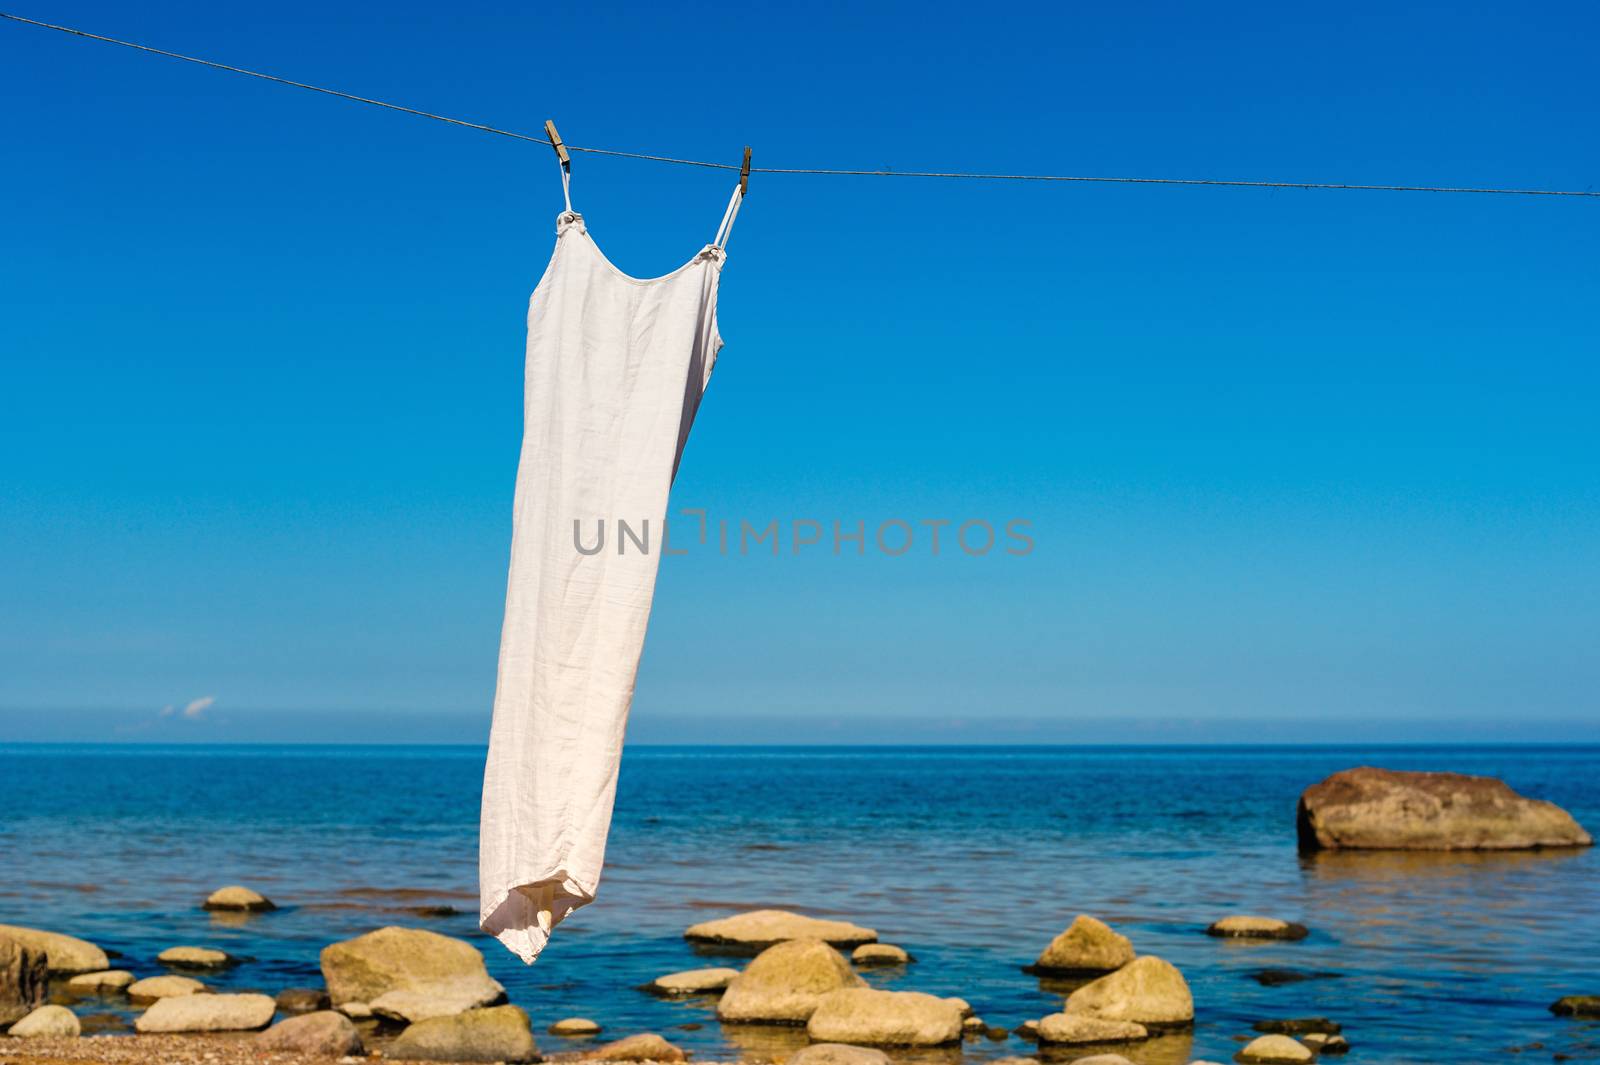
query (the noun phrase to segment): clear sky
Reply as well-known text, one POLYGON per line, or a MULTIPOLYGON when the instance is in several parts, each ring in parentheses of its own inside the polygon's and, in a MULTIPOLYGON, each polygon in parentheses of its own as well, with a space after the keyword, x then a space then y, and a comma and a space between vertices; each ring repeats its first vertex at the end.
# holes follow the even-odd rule
MULTIPOLYGON (((674 508, 703 507, 713 522, 820 520, 830 537, 797 556, 698 547, 664 560, 631 733, 649 741, 1559 739, 1600 736, 1600 200, 756 175, 731 244, 719 318, 727 343, 674 490, 674 508), (990 521, 1001 540, 988 555, 930 551, 925 520, 990 521), (913 524, 913 550, 891 558, 871 531, 894 518, 913 524), (867 554, 832 554, 832 522, 868 524, 867 554), (1004 554, 1010 520, 1026 521, 1031 553, 1004 554)), ((561 189, 550 150, 13 24, 0 23, 0 489, 0 739, 484 740, 492 695, 519 435, 524 307, 551 248, 561 189)), ((569 142, 735 162, 748 142, 758 164, 1559 188, 1600 188, 1594 4, 990 4, 754 5, 201 3, 15 0, 15 12, 519 130, 554 116, 569 142)), ((638 277, 666 273, 710 239, 732 182, 725 172, 577 155, 572 195, 608 256, 638 277)))

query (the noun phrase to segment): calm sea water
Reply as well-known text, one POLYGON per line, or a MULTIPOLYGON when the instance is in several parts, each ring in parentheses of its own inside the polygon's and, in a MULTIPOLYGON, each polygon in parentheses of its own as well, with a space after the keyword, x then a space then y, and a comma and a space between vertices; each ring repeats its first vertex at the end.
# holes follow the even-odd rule
MULTIPOLYGON (((658 973, 719 962, 696 954, 680 936, 690 922, 766 905, 850 918, 909 949, 919 961, 902 972, 870 974, 874 984, 965 996, 986 1020, 1011 1027, 1059 1008, 1062 988, 1019 971, 1079 911, 1097 915, 1183 970, 1198 1002, 1195 1031, 1124 1051, 1141 1065, 1228 1058, 1256 1019, 1322 1014, 1343 1022, 1357 1062, 1486 1062, 1533 1043, 1517 1060, 1600 1059, 1600 1024, 1556 1019, 1545 1008, 1562 993, 1600 993, 1600 851, 1467 856, 1356 854, 1303 858, 1296 854, 1293 810, 1300 789, 1339 769, 1361 764, 1495 774, 1526 794, 1558 801, 1593 830, 1600 829, 1600 748, 633 748, 626 754, 601 898, 562 925, 540 962, 527 968, 475 930, 477 804, 484 752, 473 748, 0 746, 0 920, 76 933, 125 955, 117 964, 149 976, 157 951, 175 944, 213 945, 253 960, 207 981, 220 989, 319 984, 319 947, 391 922, 472 938, 537 1029, 564 1015, 591 1016, 613 1035, 654 1028, 709 1060, 784 1052, 794 1032, 723 1029, 708 1001, 664 1002, 635 989, 658 973), (1302 943, 1249 945, 1205 937, 1207 922, 1236 911, 1302 920, 1314 933, 1302 943), (249 920, 214 918, 197 908, 210 889, 236 881, 256 886, 284 908, 249 920), (1263 987, 1248 975, 1266 967, 1339 975, 1295 984, 1263 987), (454 905, 457 916, 419 917, 412 907, 454 905)), ((1031 1043, 970 1043, 946 1060, 1032 1053, 1031 1043)), ((104 1027, 128 1015, 115 999, 78 1004, 104 1027)), ((541 1035, 547 1052, 572 1045, 541 1035)))

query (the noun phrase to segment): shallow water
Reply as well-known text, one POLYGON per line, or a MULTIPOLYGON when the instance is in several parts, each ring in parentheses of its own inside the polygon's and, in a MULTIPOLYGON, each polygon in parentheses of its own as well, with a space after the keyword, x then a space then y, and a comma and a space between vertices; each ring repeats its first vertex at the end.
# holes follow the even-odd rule
MULTIPOLYGON (((987 1021, 1011 1027, 1055 1010, 1067 985, 1042 982, 1019 971, 1078 912, 1094 913, 1185 972, 1198 1004, 1195 1030, 1121 1051, 1140 1065, 1228 1059, 1256 1019, 1322 1014, 1343 1022, 1356 1062, 1491 1061, 1511 1047, 1542 1043, 1516 1060, 1600 1060, 1600 1023, 1555 1019, 1546 1007, 1563 993, 1600 993, 1600 851, 1479 855, 1296 854, 1293 813, 1298 792, 1331 772, 1359 764, 1494 774, 1600 828, 1600 748, 636 748, 626 754, 601 899, 563 923, 540 962, 526 968, 489 938, 477 937, 493 972, 537 1027, 569 1014, 596 1018, 612 1036, 653 1028, 706 1059, 781 1052, 797 1044, 794 1031, 720 1027, 711 1000, 661 1001, 635 988, 661 973, 710 963, 681 938, 687 924, 737 910, 776 905, 868 924, 919 959, 905 970, 868 972, 875 985, 965 996, 987 1021), (1207 922, 1234 911, 1302 920, 1313 934, 1301 943, 1251 945, 1205 937, 1207 922), (1269 967, 1338 976, 1266 987, 1249 974, 1269 967)), ((206 981, 219 989, 319 984, 319 947, 391 922, 475 937, 477 802, 484 753, 479 748, 0 746, 0 921, 70 931, 124 954, 116 963, 144 976, 160 972, 153 955, 171 944, 213 945, 253 960, 206 981), (259 888, 283 908, 251 918, 208 916, 197 905, 212 888, 237 881, 259 888), (443 905, 459 914, 421 917, 414 909, 443 905)), ((1016 1038, 923 1057, 946 1062, 1034 1052, 1016 1038)), ((107 1026, 129 1016, 124 1001, 81 1002, 107 1026)), ((575 1044, 540 1035, 547 1052, 575 1044)))

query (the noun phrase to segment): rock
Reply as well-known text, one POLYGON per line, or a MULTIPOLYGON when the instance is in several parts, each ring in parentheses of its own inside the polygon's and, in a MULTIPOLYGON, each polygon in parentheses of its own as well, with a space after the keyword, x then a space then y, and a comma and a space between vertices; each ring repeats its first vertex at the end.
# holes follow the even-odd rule
POLYGON ((48 981, 47 956, 44 950, 31 947, 8 937, 0 936, 0 1028, 27 1015, 44 1002, 48 981))
POLYGON ((1049 1015, 1039 1021, 1037 1031, 1039 1043, 1065 1045, 1113 1043, 1136 1041, 1148 1038, 1149 1032, 1143 1025, 1125 1021, 1105 1020, 1094 1017, 1063 1012, 1049 1015))
POLYGON ((204 992, 207 988, 199 981, 188 977, 169 975, 142 979, 128 986, 127 993, 135 1001, 148 1002, 170 998, 188 996, 204 992))
POLYGON ((1289 1036, 1278 1034, 1268 1034, 1256 1038, 1236 1053, 1235 1060, 1243 1065, 1297 1065, 1315 1060, 1314 1052, 1289 1036))
POLYGON ((946 1000, 956 1006, 963 1018, 969 1017, 974 1013, 974 1009, 966 999, 955 996, 945 996, 946 1000))
POLYGON ((126 970, 102 970, 104 971, 75 975, 68 980, 66 986, 69 991, 78 994, 90 994, 126 991, 135 980, 134 974, 126 970))
POLYGON ((325 990, 319 988, 298 987, 281 990, 274 998, 279 1010, 288 1013, 305 1013, 328 1010, 331 1006, 331 999, 325 990))
POLYGON ((336 1006, 334 1010, 343 1014, 354 1021, 373 1020, 372 1009, 368 1003, 357 1001, 352 1001, 336 1006))
POLYGON ((1136 957, 1131 941, 1102 922, 1088 915, 1078 915, 1067 929, 1055 937, 1027 971, 1043 975, 1070 975, 1111 972, 1131 962, 1136 957))
POLYGON ((430 1018, 461 1013, 473 1008, 505 1002, 504 992, 487 997, 476 982, 469 981, 438 985, 424 990, 397 990, 384 993, 369 1003, 371 1013, 381 1019, 404 1023, 412 1023, 430 1018))
POLYGON ((1296 813, 1301 851, 1335 848, 1421 850, 1499 850, 1592 845, 1593 839, 1568 813, 1552 803, 1524 798, 1498 779, 1451 773, 1402 772, 1365 767, 1340 772, 1304 790, 1296 813))
POLYGON ((585 1018, 566 1018, 553 1023, 546 1029, 549 1034, 566 1037, 590 1036, 598 1034, 602 1031, 601 1026, 595 1021, 585 1018))
POLYGON ((208 910, 221 911, 265 912, 276 909, 275 903, 251 889, 237 884, 221 888, 211 894, 205 901, 202 908, 208 910))
POLYGON ((677 996, 722 993, 739 974, 740 970, 724 967, 680 971, 661 976, 645 986, 645 990, 664 996, 677 996))
POLYGON ((1600 1018, 1600 995, 1571 995, 1562 997, 1549 1007, 1549 1011, 1558 1016, 1590 1018, 1600 1018))
POLYGON ((67 935, 19 926, 0 925, 0 939, 8 938, 32 952, 42 952, 46 957, 46 967, 51 974, 74 974, 107 970, 109 966, 109 959, 103 950, 89 942, 67 935))
POLYGON ((1319 1055, 1338 1055, 1349 1052, 1350 1045, 1345 1037, 1337 1034, 1317 1033, 1311 1033, 1300 1037, 1300 1041, 1319 1055))
POLYGON ((1244 975, 1265 987, 1273 987, 1314 980, 1342 978, 1343 974, 1336 972, 1269 968, 1250 971, 1244 975))
POLYGON ((516 1006, 504 1005, 419 1021, 406 1028, 387 1050, 386 1057, 392 1059, 449 1062, 525 1062, 537 1060, 538 1054, 526 1013, 516 1006))
MULTIPOLYGON (((391 926, 325 947, 321 952, 321 968, 331 1000, 335 1005, 355 1001, 367 1002, 377 1011, 379 999, 392 992, 419 992, 451 1007, 450 1013, 504 1001, 504 988, 487 974, 482 954, 469 943, 429 931, 391 926)), ((416 997, 406 996, 386 1001, 396 1016, 429 1012, 416 997)))
POLYGON ((1038 1041, 1039 1020, 1028 1020, 1019 1025, 1012 1033, 1019 1038, 1030 1041, 1038 1041))
POLYGON ((321 1010, 289 1018, 267 1029, 255 1037, 256 1046, 261 1049, 281 1051, 316 1057, 335 1057, 365 1054, 361 1037, 355 1026, 346 1016, 332 1010, 321 1010))
POLYGON ((807 1036, 814 1041, 889 1046, 936 1046, 959 1041, 962 1029, 961 1010, 948 999, 923 993, 878 990, 872 988, 858 987, 838 990, 824 995, 807 1023, 807 1036))
POLYGON ((240 1031, 264 1028, 270 1023, 276 1010, 273 998, 262 994, 247 993, 243 994, 190 994, 159 999, 135 1021, 135 1030, 140 1033, 240 1031))
POLYGON ((1240 938, 1293 941, 1306 938, 1309 932, 1305 925, 1268 917, 1240 915, 1227 917, 1212 923, 1206 930, 1208 935, 1225 938, 1240 938))
POLYGON ((673 1063, 687 1061, 687 1056, 683 1050, 672 1044, 657 1033, 649 1032, 626 1037, 597 1047, 582 1056, 588 1060, 638 1062, 662 1062, 673 1063))
POLYGON ((853 971, 840 953, 820 939, 799 939, 779 943, 764 950, 729 984, 717 1007, 717 1018, 726 1023, 771 1023, 804 1024, 812 1015, 824 995, 841 989, 864 986, 864 981, 853 971))
POLYGON ((852 951, 851 960, 855 965, 864 967, 904 965, 914 960, 904 949, 890 944, 868 943, 857 947, 852 951))
POLYGON ((881 1049, 837 1043, 814 1043, 802 1049, 788 1059, 787 1065, 890 1065, 891 1059, 881 1049))
POLYGON ((1065 1012, 1107 1020, 1128 1021, 1153 1027, 1186 1025, 1192 1023, 1194 1014, 1192 995, 1182 975, 1176 967, 1152 954, 1136 958, 1133 962, 1074 991, 1066 1001, 1065 1012))
POLYGON ((1336 1034, 1342 1032, 1342 1025, 1324 1017, 1307 1017, 1277 1020, 1265 1020, 1256 1022, 1253 1026, 1254 1031, 1273 1034, 1300 1035, 1309 1033, 1336 1034))
POLYGON ((878 940, 876 931, 846 922, 814 918, 786 911, 769 909, 752 911, 733 916, 692 925, 684 933, 685 938, 696 943, 730 946, 753 950, 761 950, 780 942, 802 939, 819 939, 835 947, 850 948, 878 940))
POLYGON ((994 1025, 985 1027, 983 1035, 989 1039, 996 1042, 1003 1042, 1009 1038, 1010 1032, 1002 1026, 994 1025))
POLYGON ((961 1029, 964 1033, 977 1035, 983 1033, 988 1027, 981 1017, 974 1015, 962 1019, 961 1024, 961 1029))
POLYGON ((1030 1057, 1006 1057, 1002 1058, 994 1059, 987 1065, 1040 1065, 1038 1059, 1030 1057))
POLYGON ((167 966, 177 968, 206 969, 218 969, 225 968, 238 964, 237 959, 222 951, 209 948, 190 946, 178 946, 164 950, 157 955, 157 960, 167 966))
POLYGON ((1121 1055, 1113 1053, 1104 1053, 1073 1059, 1070 1065, 1134 1065, 1131 1061, 1121 1055))
POLYGON ((10 1028, 10 1036, 21 1038, 52 1037, 77 1037, 81 1031, 81 1026, 77 1017, 71 1010, 59 1005, 43 1005, 31 1011, 10 1028))

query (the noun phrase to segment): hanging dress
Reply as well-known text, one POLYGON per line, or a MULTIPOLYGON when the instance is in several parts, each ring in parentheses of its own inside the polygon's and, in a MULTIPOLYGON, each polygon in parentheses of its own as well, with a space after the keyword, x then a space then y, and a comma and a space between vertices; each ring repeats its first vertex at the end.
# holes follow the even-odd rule
POLYGON ((604 256, 571 206, 568 171, 561 171, 567 209, 558 216, 555 252, 528 304, 523 439, 515 491, 511 557, 480 825, 480 926, 530 964, 564 916, 594 899, 601 873, 627 717, 657 576, 670 484, 722 342, 716 326, 716 303, 727 238, 744 194, 736 187, 715 239, 686 264, 664 276, 642 281, 624 274, 604 256), (606 533, 601 550, 593 551, 599 529, 606 533))

